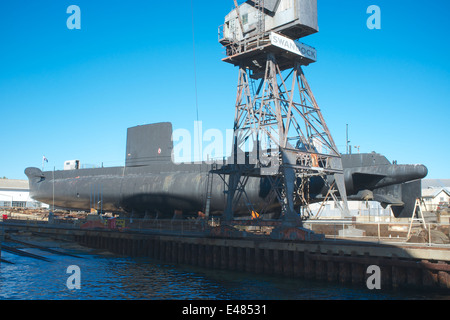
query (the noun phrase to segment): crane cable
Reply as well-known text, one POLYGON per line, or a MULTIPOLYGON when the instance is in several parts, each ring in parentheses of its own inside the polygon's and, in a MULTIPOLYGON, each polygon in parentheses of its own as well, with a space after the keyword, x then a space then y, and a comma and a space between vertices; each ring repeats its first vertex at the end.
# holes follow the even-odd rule
MULTIPOLYGON (((199 173, 201 176, 202 168, 202 162, 203 164, 202 157, 201 138, 199 122, 199 117, 198 94, 197 76, 196 55, 195 36, 194 11, 194 7, 193 0, 190 1, 191 7, 191 16, 192 30, 193 52, 193 56, 194 78, 195 94, 196 110, 197 130, 199 155, 200 159, 199 173)), ((208 195, 208 187, 209 179, 211 179, 209 171, 205 178, 206 180, 205 200, 207 201, 208 195)), ((206 202, 204 211, 210 211, 206 209, 206 202)), ((203 194, 202 196, 202 203, 203 201, 203 194)), ((195 157, 194 160, 195 163, 195 157)), ((195 151, 194 154, 195 156, 195 151)))
MULTIPOLYGON (((198 133, 197 131, 198 139, 200 140, 201 138, 200 131, 198 123, 199 123, 199 117, 198 96, 197 76, 196 63, 196 56, 195 35, 194 14, 194 9, 193 0, 190 1, 191 7, 191 18, 192 30, 193 52, 193 56, 194 78, 195 95, 196 111, 196 115, 197 127, 198 133)), ((198 141, 199 152, 200 160, 202 159, 201 146, 201 141, 199 141, 198 141)))

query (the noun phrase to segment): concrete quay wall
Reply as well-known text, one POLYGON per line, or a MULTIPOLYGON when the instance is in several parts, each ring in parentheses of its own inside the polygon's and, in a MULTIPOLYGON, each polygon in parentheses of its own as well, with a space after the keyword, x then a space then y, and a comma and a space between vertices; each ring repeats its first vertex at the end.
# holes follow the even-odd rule
POLYGON ((392 244, 345 240, 329 240, 305 242, 272 240, 268 238, 223 238, 207 236, 167 235, 128 231, 53 228, 41 226, 22 225, 13 228, 51 236, 69 238, 87 247, 107 250, 115 254, 133 257, 147 257, 169 263, 189 265, 213 269, 230 270, 287 277, 314 279, 366 287, 367 279, 371 276, 367 268, 374 265, 380 268, 381 288, 414 288, 450 290, 450 246, 427 246, 404 244, 392 244))

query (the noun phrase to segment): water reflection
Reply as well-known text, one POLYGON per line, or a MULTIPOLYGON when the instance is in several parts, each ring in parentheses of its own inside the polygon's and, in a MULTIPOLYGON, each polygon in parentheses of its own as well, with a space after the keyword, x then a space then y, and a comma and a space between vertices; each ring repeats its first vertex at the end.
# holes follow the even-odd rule
POLYGON ((49 262, 22 257, 3 252, 1 257, 16 264, 1 264, 0 273, 0 299, 25 299, 29 300, 42 299, 51 300, 60 299, 157 300, 195 300, 199 299, 228 300, 302 300, 313 299, 317 300, 346 299, 450 299, 450 297, 436 294, 425 294, 420 292, 382 291, 371 291, 367 289, 320 282, 255 275, 244 273, 162 264, 156 261, 147 259, 134 259, 97 252, 78 249, 69 251, 83 258, 62 256, 30 248, 25 250, 49 258, 49 262), (81 290, 69 290, 65 284, 69 276, 66 272, 69 265, 78 265, 81 270, 81 290))

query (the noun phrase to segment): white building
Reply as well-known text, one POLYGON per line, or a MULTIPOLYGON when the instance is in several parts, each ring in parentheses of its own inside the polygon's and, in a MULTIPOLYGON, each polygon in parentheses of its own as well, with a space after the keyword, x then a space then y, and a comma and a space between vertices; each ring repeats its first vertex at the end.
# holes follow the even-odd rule
POLYGON ((28 180, 0 179, 0 208, 9 208, 13 207, 26 208, 33 208, 48 207, 48 206, 34 200, 30 197, 28 180))
POLYGON ((449 205, 450 201, 450 179, 424 179, 422 182, 422 197, 428 210, 435 210, 439 207, 445 207, 449 205))
POLYGON ((430 188, 432 187, 422 190, 422 197, 428 210, 435 210, 439 207, 447 207, 450 202, 450 190, 446 188, 430 188))

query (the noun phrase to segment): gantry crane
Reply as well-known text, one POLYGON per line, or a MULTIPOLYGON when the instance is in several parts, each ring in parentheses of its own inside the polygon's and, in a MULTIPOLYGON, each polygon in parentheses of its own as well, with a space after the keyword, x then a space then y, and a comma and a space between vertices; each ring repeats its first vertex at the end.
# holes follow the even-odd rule
MULTIPOLYGON (((317 0, 260 0, 246 1, 240 5, 234 0, 235 8, 225 17, 225 24, 219 28, 219 41, 226 49, 226 57, 222 60, 239 67, 239 77, 235 110, 233 150, 230 163, 215 172, 229 177, 227 181, 227 208, 224 213, 225 220, 229 221, 233 219, 233 207, 237 200, 245 194, 245 184, 249 177, 266 177, 271 182, 271 191, 281 204, 283 220, 287 224, 301 225, 301 217, 295 209, 296 204, 300 204, 307 209, 309 204, 309 187, 314 179, 323 179, 326 186, 330 188, 329 196, 339 205, 338 194, 343 201, 341 209, 345 216, 348 212, 341 157, 301 67, 316 62, 317 54, 315 49, 296 40, 317 32, 317 0)), ((309 215, 305 210, 302 216, 309 215)))

